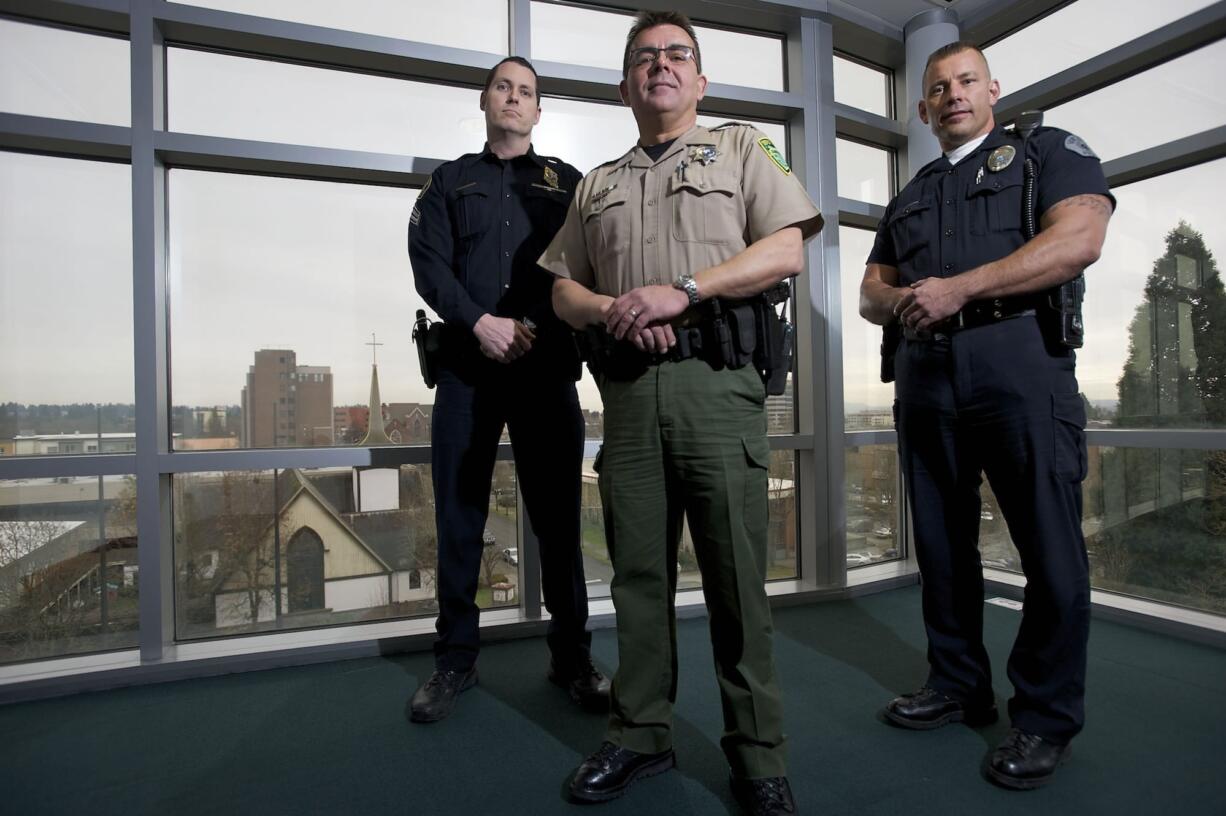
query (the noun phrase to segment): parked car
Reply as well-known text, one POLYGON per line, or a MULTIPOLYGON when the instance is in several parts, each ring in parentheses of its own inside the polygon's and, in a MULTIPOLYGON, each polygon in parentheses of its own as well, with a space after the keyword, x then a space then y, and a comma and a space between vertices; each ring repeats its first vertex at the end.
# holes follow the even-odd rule
POLYGON ((889 537, 893 535, 893 531, 891 527, 887 525, 880 525, 875 527, 872 532, 874 536, 883 537, 889 537))
POLYGON ((496 541, 495 535, 487 528, 485 528, 482 535, 482 539, 483 547, 488 547, 494 545, 496 541))
POLYGON ((502 551, 504 559, 514 566, 518 566, 518 552, 517 548, 507 548, 502 551))
POLYGON ((862 566, 873 562, 873 558, 871 554, 860 552, 851 552, 846 554, 846 566, 851 567, 862 566))

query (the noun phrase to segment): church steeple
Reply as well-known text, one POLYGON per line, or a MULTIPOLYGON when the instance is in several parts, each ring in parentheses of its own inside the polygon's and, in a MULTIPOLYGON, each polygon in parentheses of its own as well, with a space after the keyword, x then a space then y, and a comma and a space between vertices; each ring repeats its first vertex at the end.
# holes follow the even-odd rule
POLYGON ((384 344, 376 342, 374 333, 372 333, 372 341, 366 344, 372 346, 372 373, 370 393, 368 429, 366 436, 359 442, 359 446, 389 445, 396 444, 387 436, 381 408, 381 401, 378 382, 377 361, 377 347, 384 344))

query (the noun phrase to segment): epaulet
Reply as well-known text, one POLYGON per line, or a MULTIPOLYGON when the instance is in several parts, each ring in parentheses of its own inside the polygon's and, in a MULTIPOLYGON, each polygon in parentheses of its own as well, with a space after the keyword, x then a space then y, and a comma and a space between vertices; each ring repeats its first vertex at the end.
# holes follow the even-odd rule
POLYGON ((594 170, 620 163, 631 155, 636 148, 633 147, 621 155, 615 158, 600 164, 593 168, 594 170))
POLYGON ((734 121, 730 121, 721 124, 715 127, 709 128, 710 132, 714 132, 733 127, 742 127, 749 128, 754 127, 750 124, 734 121))

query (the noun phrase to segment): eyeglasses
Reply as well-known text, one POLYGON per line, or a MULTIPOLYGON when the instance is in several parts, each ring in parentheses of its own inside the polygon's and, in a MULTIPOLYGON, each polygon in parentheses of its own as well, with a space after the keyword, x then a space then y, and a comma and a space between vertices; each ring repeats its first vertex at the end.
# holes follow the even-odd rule
POLYGON ((690 60, 695 60, 694 48, 680 44, 672 44, 662 48, 651 46, 645 46, 634 49, 630 53, 629 62, 632 67, 641 68, 654 64, 662 53, 670 64, 677 66, 681 65, 690 60))

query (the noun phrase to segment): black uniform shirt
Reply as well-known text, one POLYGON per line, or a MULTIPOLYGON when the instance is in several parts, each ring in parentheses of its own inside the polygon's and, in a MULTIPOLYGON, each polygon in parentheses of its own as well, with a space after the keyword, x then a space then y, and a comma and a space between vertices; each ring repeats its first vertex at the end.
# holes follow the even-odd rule
POLYGON ((552 277, 535 263, 563 222, 582 173, 556 158, 539 156, 530 148, 527 154, 508 160, 499 159, 487 146, 480 154, 468 154, 437 167, 421 194, 410 218, 408 233, 409 253, 417 291, 445 322, 462 330, 449 334, 477 346, 470 330, 485 313, 518 319, 529 318, 537 327, 537 342, 524 360, 543 357, 567 358, 573 345, 569 331, 554 314, 551 304, 552 277))
MULTIPOLYGON (((867 263, 893 266, 899 270, 899 285, 909 285, 927 277, 949 277, 1007 256, 1025 244, 1023 229, 1023 157, 1021 139, 997 126, 974 151, 953 166, 944 156, 923 167, 887 207, 867 263), (988 158, 1005 145, 1016 151, 1008 166, 992 171, 988 158)), ((1037 163, 1036 220, 1054 204, 1073 195, 1101 194, 1114 203, 1097 157, 1080 138, 1055 128, 1039 128, 1028 140, 1025 153, 1037 163)))

